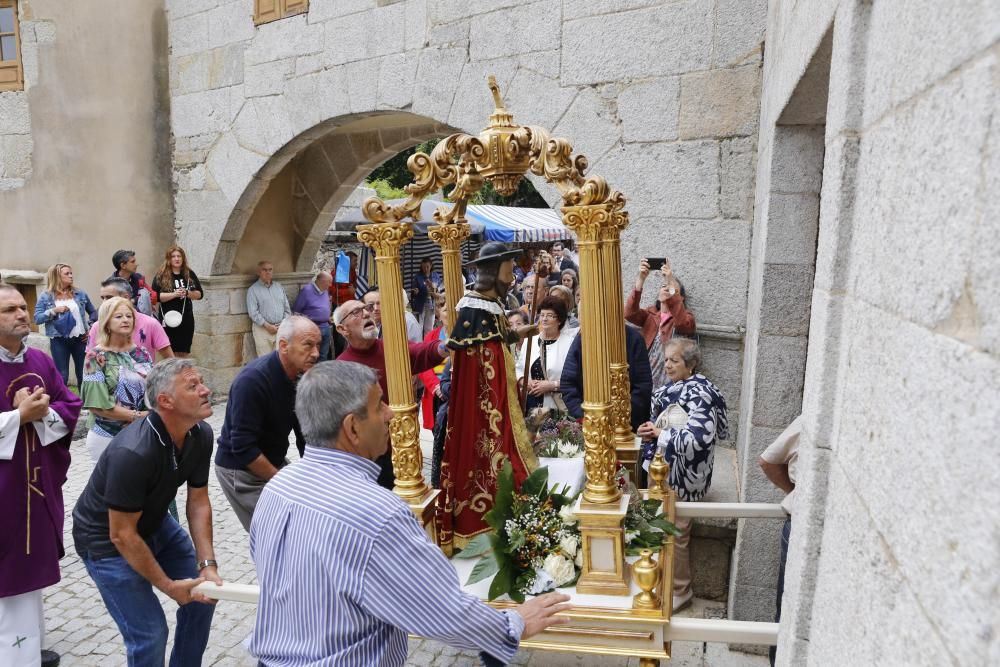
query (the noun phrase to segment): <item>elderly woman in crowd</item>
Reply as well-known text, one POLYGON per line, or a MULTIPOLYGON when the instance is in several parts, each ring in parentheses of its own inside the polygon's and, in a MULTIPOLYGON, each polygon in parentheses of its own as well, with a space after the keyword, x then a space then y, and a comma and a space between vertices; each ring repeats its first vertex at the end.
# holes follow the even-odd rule
MULTIPOLYGON (((527 315, 522 311, 518 309, 512 309, 505 312, 509 329, 513 331, 528 324, 527 315)), ((510 345, 511 351, 514 359, 517 360, 523 347, 523 340, 519 340, 510 345)))
POLYGON ((175 244, 166 250, 165 259, 153 281, 153 287, 157 295, 163 324, 175 355, 179 357, 189 357, 195 327, 192 301, 202 299, 203 290, 197 275, 188 266, 184 250, 175 244))
POLYGON ((51 354, 55 365, 66 385, 69 381, 69 365, 71 358, 74 363, 77 383, 82 381, 88 329, 97 318, 97 310, 86 293, 73 285, 73 269, 68 264, 56 263, 47 271, 47 289, 38 297, 34 314, 36 324, 45 324, 44 333, 49 337, 51 354))
POLYGON ((137 347, 132 339, 136 311, 130 299, 114 297, 104 301, 99 310, 97 345, 88 352, 85 363, 82 390, 83 406, 90 411, 90 429, 85 443, 94 465, 113 437, 129 424, 147 415, 144 398, 145 380, 152 366, 151 354, 143 347, 137 347))
MULTIPOLYGON (((668 482, 681 501, 698 501, 703 499, 711 484, 715 445, 720 440, 728 438, 728 420, 725 400, 714 384, 697 371, 701 364, 701 354, 698 345, 691 339, 677 338, 670 341, 665 348, 665 370, 669 382, 653 392, 650 414, 654 421, 642 424, 636 432, 644 441, 641 454, 646 470, 656 451, 662 453, 670 469, 668 482)), ((692 598, 689 545, 690 539, 690 519, 677 518, 675 524, 683 533, 675 539, 674 562, 674 591, 673 602, 675 611, 688 604, 692 598)))
POLYGON ((628 295, 624 308, 624 318, 640 328, 647 347, 650 364, 653 374, 653 386, 657 387, 668 382, 665 375, 663 351, 676 332, 690 337, 696 334, 695 316, 686 307, 685 302, 686 294, 683 286, 673 274, 669 262, 665 261, 660 270, 662 281, 655 303, 641 310, 639 304, 645 282, 650 272, 649 262, 645 258, 640 261, 640 269, 633 291, 628 295))
POLYGON ((524 352, 517 358, 517 376, 522 383, 527 365, 529 372, 527 387, 528 398, 526 407, 528 411, 537 408, 567 412, 566 406, 562 399, 559 387, 563 366, 570 347, 579 329, 566 326, 567 318, 566 306, 560 298, 548 296, 539 305, 538 321, 539 333, 531 339, 531 358, 526 361, 524 352))

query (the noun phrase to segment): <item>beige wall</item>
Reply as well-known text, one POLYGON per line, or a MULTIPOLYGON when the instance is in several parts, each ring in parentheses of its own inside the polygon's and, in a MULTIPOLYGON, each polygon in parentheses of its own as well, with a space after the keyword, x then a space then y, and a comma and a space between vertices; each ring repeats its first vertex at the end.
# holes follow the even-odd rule
POLYGON ((27 98, 32 141, 31 170, 22 187, 0 191, 0 223, 5 241, 0 245, 0 267, 41 270, 57 261, 73 264, 78 285, 94 295, 100 281, 111 272, 110 255, 121 246, 137 251, 141 272, 152 274, 173 234, 170 171, 169 98, 167 86, 166 22, 162 2, 33 0, 21 2, 21 19, 51 22, 55 35, 38 49, 37 78, 23 95, 27 98))
POLYGON ((293 187, 296 179, 294 171, 289 165, 272 181, 270 186, 260 200, 249 220, 233 266, 232 274, 252 274, 256 272, 258 262, 267 258, 274 264, 276 272, 286 272, 294 270, 295 261, 302 244, 301 239, 290 233, 291 221, 293 214, 293 187))

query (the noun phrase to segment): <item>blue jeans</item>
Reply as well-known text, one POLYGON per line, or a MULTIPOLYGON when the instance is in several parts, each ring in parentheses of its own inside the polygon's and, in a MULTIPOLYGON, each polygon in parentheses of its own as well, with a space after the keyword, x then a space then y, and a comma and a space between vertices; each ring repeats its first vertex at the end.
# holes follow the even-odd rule
MULTIPOLYGON (((97 559, 83 558, 84 565, 97 587, 110 614, 116 623, 124 639, 129 667, 163 667, 166 650, 168 629, 163 609, 149 581, 133 569, 122 556, 97 559)), ((169 663, 170 667, 184 667, 200 665, 208 640, 215 605, 192 602, 177 608, 173 647, 169 663)), ((195 551, 189 536, 172 517, 166 516, 158 530, 147 542, 155 558, 167 576, 174 580, 198 577, 195 551)))
MULTIPOLYGON (((776 607, 775 622, 780 623, 782 599, 784 588, 785 567, 787 558, 788 547, 790 538, 791 518, 789 517, 784 522, 781 533, 779 571, 778 575, 776 597, 776 607)), ((771 666, 774 667, 776 658, 776 645, 769 648, 769 658, 771 666)))
POLYGON ((329 354, 331 346, 332 334, 330 323, 321 324, 317 324, 321 332, 321 336, 320 352, 318 361, 324 361, 329 359, 329 354))
POLYGON ((78 388, 82 382, 84 361, 86 346, 86 337, 69 338, 58 336, 49 338, 51 355, 54 363, 65 384, 69 385, 69 364, 72 357, 76 377, 78 388))

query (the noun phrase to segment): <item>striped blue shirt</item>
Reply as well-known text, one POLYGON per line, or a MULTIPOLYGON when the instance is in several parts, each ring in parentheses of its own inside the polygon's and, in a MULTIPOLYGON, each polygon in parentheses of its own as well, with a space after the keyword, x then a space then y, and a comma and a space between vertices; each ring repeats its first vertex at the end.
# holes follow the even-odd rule
POLYGON ((371 461, 338 450, 306 446, 303 460, 282 469, 266 486, 255 509, 250 534, 250 547, 260 586, 260 598, 250 651, 266 666, 402 666, 408 654, 407 633, 436 639, 458 648, 482 651, 505 663, 514 656, 525 624, 519 614, 512 611, 500 612, 462 591, 455 570, 436 545, 432 544, 406 504, 393 493, 377 485, 379 466, 371 461))

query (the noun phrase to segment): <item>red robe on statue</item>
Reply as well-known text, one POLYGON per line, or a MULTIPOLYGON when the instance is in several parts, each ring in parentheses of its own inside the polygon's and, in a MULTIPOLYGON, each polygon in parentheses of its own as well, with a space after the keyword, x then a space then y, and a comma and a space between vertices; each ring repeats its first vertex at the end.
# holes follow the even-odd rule
POLYGON ((520 484, 537 465, 517 396, 513 359, 508 344, 510 334, 501 302, 475 292, 470 292, 459 302, 456 322, 447 344, 455 352, 454 356, 447 426, 441 469, 441 493, 438 498, 441 543, 452 541, 455 548, 463 548, 471 538, 490 529, 482 518, 493 506, 497 474, 508 458, 512 465, 516 484, 520 484))

